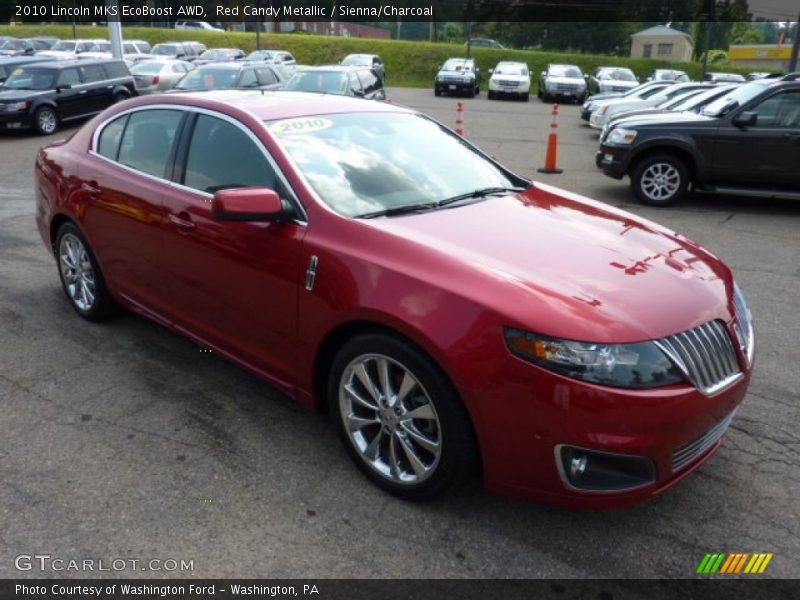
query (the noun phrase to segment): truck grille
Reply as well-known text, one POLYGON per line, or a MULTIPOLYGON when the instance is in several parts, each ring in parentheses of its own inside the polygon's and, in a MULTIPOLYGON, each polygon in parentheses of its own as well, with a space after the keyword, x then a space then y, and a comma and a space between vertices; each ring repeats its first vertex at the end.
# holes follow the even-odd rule
POLYGON ((672 471, 676 472, 689 464, 699 457, 712 447, 725 433, 733 419, 736 411, 733 411, 724 419, 705 433, 704 435, 694 441, 679 448, 673 452, 672 459, 672 471))
POLYGON ((519 81, 505 80, 499 80, 498 83, 503 86, 512 87, 517 87, 521 84, 520 83, 519 81))
POLYGON ((579 88, 577 85, 561 83, 556 83, 556 90, 559 92, 568 92, 570 93, 577 92, 579 88))
POLYGON ((735 347, 722 321, 712 321, 688 331, 654 341, 675 363, 692 383, 704 394, 711 395, 729 386, 742 376, 735 347))

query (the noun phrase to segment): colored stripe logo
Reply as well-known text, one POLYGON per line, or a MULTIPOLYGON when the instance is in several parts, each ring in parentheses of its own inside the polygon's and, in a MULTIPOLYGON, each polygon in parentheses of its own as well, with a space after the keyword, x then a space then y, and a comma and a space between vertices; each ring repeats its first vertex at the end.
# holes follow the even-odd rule
POLYGON ((773 553, 707 553, 697 568, 696 573, 701 574, 759 574, 764 573, 773 556, 773 553))

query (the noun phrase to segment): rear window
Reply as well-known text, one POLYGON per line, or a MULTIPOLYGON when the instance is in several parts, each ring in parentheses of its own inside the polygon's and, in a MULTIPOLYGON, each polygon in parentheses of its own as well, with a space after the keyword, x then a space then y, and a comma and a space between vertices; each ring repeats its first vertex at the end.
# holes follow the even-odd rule
POLYGON ((162 69, 165 63, 157 62, 143 62, 133 66, 130 71, 134 74, 158 74, 162 69))
POLYGON ((346 95, 348 87, 347 74, 342 72, 327 71, 303 71, 294 74, 285 87, 286 90, 336 94, 339 95, 346 95))
POLYGON ((85 83, 93 83, 101 81, 107 78, 102 68, 98 65, 85 65, 80 68, 82 81, 85 83))
POLYGON ((113 62, 105 63, 103 66, 106 72, 109 79, 128 77, 130 73, 126 64, 122 61, 115 61, 113 62))

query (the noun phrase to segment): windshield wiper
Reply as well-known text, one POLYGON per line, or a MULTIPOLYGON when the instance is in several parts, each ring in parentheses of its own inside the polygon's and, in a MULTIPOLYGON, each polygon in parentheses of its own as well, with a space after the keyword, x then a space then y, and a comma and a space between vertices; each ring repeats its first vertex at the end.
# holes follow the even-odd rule
POLYGON ((462 201, 483 198, 493 195, 499 195, 511 192, 523 192, 531 186, 527 187, 491 187, 479 189, 466 193, 453 196, 442 200, 437 203, 435 207, 443 207, 462 201))
POLYGON ((434 202, 429 202, 427 203, 420 203, 401 206, 389 208, 357 215, 353 218, 367 219, 385 216, 395 216, 436 209, 438 207, 438 203, 434 202))

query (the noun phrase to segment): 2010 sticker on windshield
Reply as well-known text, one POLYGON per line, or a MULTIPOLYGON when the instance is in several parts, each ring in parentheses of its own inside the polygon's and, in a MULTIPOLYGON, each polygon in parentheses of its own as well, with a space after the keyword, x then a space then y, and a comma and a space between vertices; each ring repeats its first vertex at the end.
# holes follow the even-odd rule
POLYGON ((320 131, 331 127, 333 124, 332 120, 316 117, 311 118, 298 118, 282 120, 272 124, 269 128, 274 133, 278 135, 291 134, 305 134, 320 131))

